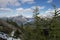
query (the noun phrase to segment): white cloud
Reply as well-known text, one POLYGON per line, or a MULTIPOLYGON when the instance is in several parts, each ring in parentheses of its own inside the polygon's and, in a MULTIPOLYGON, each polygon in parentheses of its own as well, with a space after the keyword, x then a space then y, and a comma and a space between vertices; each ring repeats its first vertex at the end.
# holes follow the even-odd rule
POLYGON ((53 17, 54 13, 54 10, 49 8, 49 9, 40 14, 40 17, 45 18, 49 18, 53 17))
POLYGON ((19 12, 23 12, 25 10, 22 8, 17 8, 16 11, 19 12))
MULTIPOLYGON (((30 8, 25 8, 27 9, 22 8, 18 8, 16 9, 17 13, 18 13, 25 12, 23 13, 28 12, 32 12, 33 10, 33 8, 34 10, 36 6, 33 6, 30 8)), ((37 6, 39 9, 40 10, 46 8, 43 6, 37 6)))
POLYGON ((54 11, 52 10, 47 10, 45 13, 46 18, 47 17, 51 17, 49 18, 53 17, 54 13, 54 11))
POLYGON ((35 3, 34 0, 21 0, 22 3, 29 3, 30 4, 35 3))
POLYGON ((24 3, 28 3, 29 4, 35 3, 34 0, 19 0, 19 1, 18 0, 0 0, 0 8, 2 8, 2 7, 7 7, 8 5, 11 5, 11 6, 20 6, 22 3, 24 4, 24 3), (19 2, 20 1, 20 2, 19 2))
POLYGON ((0 8, 0 12, 12 12, 13 10, 9 8, 0 8))
POLYGON ((22 5, 17 1, 19 0, 0 0, 0 7, 6 7, 8 5, 17 6, 22 5))
POLYGON ((57 11, 60 10, 60 8, 57 8, 57 11))
POLYGON ((17 16, 19 15, 15 12, 13 12, 15 11, 9 8, 0 8, 0 17, 12 17, 17 16))
MULTIPOLYGON (((44 6, 37 6, 39 8, 40 9, 44 9, 46 7, 44 6)), ((30 8, 34 9, 36 8, 36 6, 35 6, 34 6, 30 8)))
POLYGON ((16 10, 16 14, 25 16, 26 17, 30 17, 28 14, 33 10, 29 8, 23 9, 25 8, 19 8, 17 9, 16 10))
MULTIPOLYGON (((14 10, 11 9, 9 8, 0 8, 0 12, 3 12, 3 14, 0 14, 0 15, 2 15, 2 16, 13 17, 13 16, 17 16, 21 14, 23 14, 26 15, 26 17, 31 17, 32 16, 26 15, 26 13, 29 14, 29 13, 33 13, 33 10, 35 8, 35 6, 31 7, 31 8, 26 8, 25 10, 24 8, 18 8, 15 10, 15 13, 14 13, 14 10), (9 13, 6 12, 9 12, 9 13), (9 14, 10 13, 10 14, 9 14), (3 15, 4 14, 4 15, 3 15)), ((40 14, 41 17, 49 17, 49 18, 52 17, 54 15, 54 10, 53 9, 50 9, 50 8, 44 12, 40 14)), ((38 6, 39 9, 41 10, 42 9, 46 8, 44 6, 38 6)), ((57 10, 60 10, 60 8, 58 8, 57 10)))
POLYGON ((16 13, 20 15, 20 14, 24 15, 24 14, 28 16, 27 14, 31 13, 33 10, 30 8, 25 8, 27 9, 22 8, 18 8, 17 10, 16 8, 16 13))
MULTIPOLYGON (((26 14, 27 16, 25 17, 32 17, 32 15, 27 15, 29 14, 33 14, 33 8, 34 10, 36 6, 33 6, 32 7, 24 9, 25 8, 17 8, 16 10, 17 14, 21 14, 25 16, 26 14)), ((46 8, 43 6, 37 6, 39 9, 40 10, 46 8)))
POLYGON ((23 11, 25 12, 32 12, 32 9, 30 8, 28 8, 23 11))
POLYGON ((55 11, 49 8, 46 12, 45 10, 45 13, 50 13, 55 11))
POLYGON ((50 3, 54 0, 48 0, 47 3, 50 3))
MULTIPOLYGON (((54 9, 50 9, 50 8, 43 13, 45 14, 41 13, 40 16, 44 18, 45 17, 49 18, 53 17, 54 13, 54 9)), ((60 10, 60 8, 57 8, 57 11, 60 10)), ((59 14, 60 12, 60 11, 58 12, 59 14)))

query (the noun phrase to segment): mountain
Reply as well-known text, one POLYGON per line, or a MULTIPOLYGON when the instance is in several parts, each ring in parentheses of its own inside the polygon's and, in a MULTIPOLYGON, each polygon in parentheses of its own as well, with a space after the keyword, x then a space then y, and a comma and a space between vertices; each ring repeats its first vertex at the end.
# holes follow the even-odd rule
POLYGON ((7 20, 11 21, 12 19, 12 21, 17 23, 19 25, 23 24, 21 23, 25 24, 29 22, 33 22, 33 18, 29 18, 25 17, 22 15, 18 16, 6 18, 8 17, 5 17, 1 18, 1 19, 6 21, 7 20))
POLYGON ((21 15, 19 16, 14 17, 11 19, 19 25, 23 24, 21 23, 26 24, 28 22, 32 22, 33 20, 33 18, 27 18, 21 15))

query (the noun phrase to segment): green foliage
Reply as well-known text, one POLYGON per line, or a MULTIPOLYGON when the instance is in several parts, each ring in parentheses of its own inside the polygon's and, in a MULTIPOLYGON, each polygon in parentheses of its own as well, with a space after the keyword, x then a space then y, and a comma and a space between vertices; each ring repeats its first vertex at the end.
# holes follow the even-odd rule
POLYGON ((8 27, 0 26, 0 32, 3 32, 9 35, 10 35, 10 34, 12 31, 12 29, 8 27))
POLYGON ((50 30, 51 28, 49 35, 50 35, 50 39, 53 40, 60 40, 60 36, 59 31, 60 33, 59 28, 60 30, 60 23, 59 25, 60 21, 58 19, 58 15, 59 9, 57 12, 57 9, 55 5, 53 5, 54 9, 55 9, 54 13, 54 17, 52 19, 50 23, 50 30))
POLYGON ((16 30, 14 34, 14 38, 19 38, 20 37, 20 33, 19 30, 16 30))

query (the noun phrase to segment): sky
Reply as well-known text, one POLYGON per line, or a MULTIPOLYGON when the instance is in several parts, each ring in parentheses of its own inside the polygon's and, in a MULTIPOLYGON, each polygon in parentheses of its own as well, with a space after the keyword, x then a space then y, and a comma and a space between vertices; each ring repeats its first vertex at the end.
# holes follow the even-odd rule
POLYGON ((60 6, 59 3, 60 5, 60 0, 0 0, 0 17, 12 17, 22 15, 26 17, 32 17, 33 11, 34 8, 35 10, 35 6, 38 6, 39 10, 40 16, 44 16, 42 17, 47 16, 51 16, 52 13, 50 13, 54 11, 53 10, 52 4, 55 4, 58 10, 60 10, 60 6))

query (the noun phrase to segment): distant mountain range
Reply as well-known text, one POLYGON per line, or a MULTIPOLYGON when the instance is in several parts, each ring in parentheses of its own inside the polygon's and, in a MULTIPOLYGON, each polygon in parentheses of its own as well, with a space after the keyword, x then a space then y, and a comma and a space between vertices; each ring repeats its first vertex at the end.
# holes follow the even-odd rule
MULTIPOLYGON (((10 18, 4 17, 0 19, 6 20, 9 19, 7 20, 11 20, 15 22, 19 25, 22 23, 25 24, 29 22, 32 23, 34 20, 34 18, 29 18, 25 17, 22 15, 18 16, 12 17, 8 17, 10 18)), ((56 17, 59 19, 57 20, 60 20, 60 16, 56 17)))
POLYGON ((6 20, 9 19, 7 20, 11 20, 15 22, 19 25, 22 23, 25 24, 28 22, 30 22, 34 20, 33 18, 28 18, 21 15, 19 16, 11 17, 7 18, 9 17, 4 17, 0 19, 6 20))

